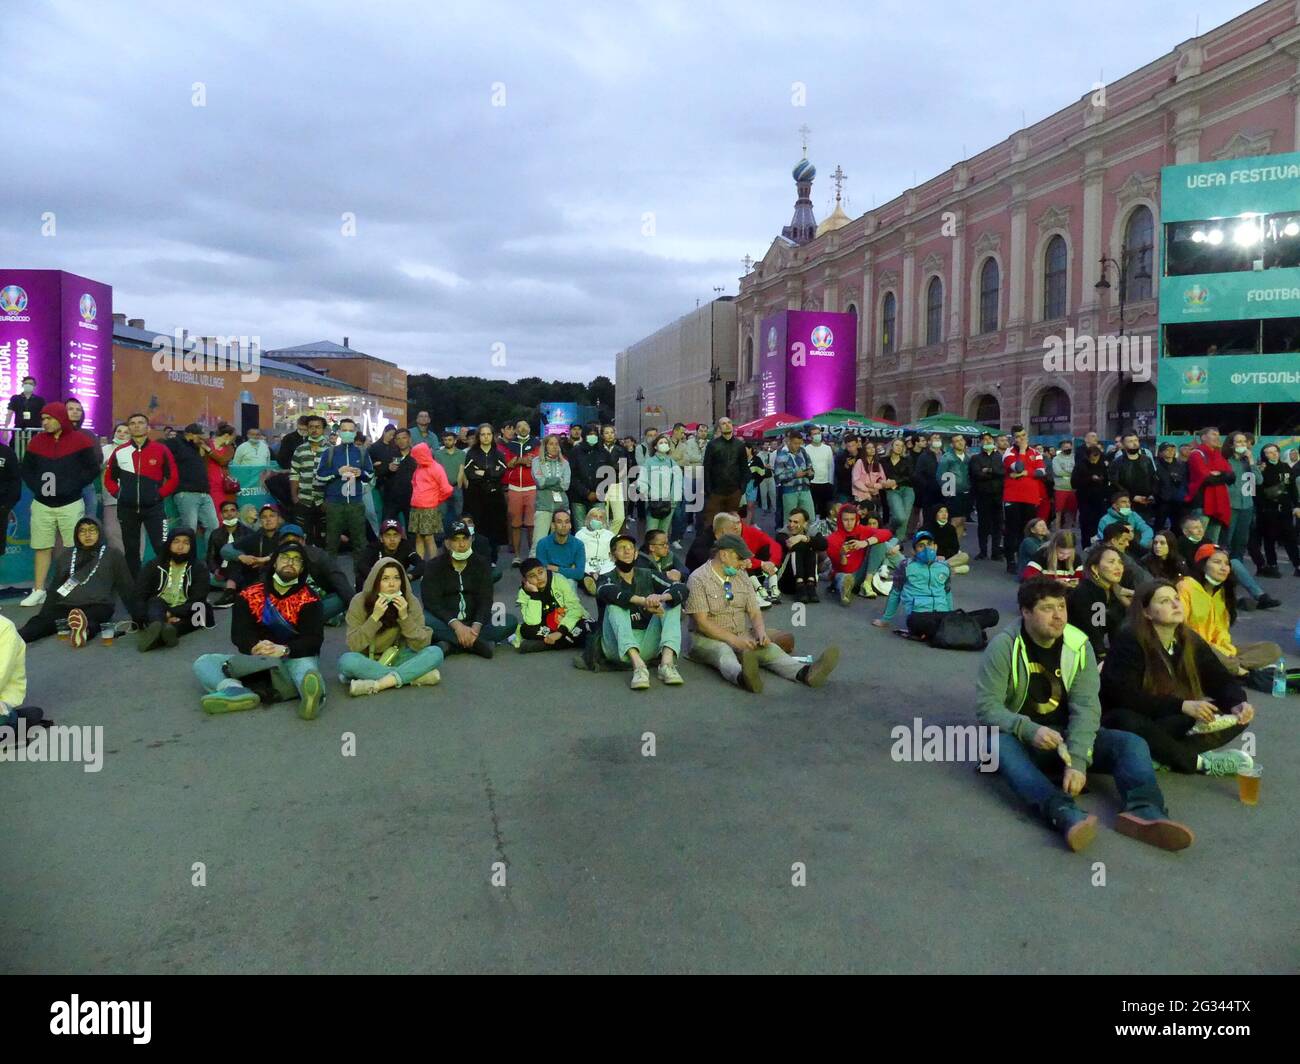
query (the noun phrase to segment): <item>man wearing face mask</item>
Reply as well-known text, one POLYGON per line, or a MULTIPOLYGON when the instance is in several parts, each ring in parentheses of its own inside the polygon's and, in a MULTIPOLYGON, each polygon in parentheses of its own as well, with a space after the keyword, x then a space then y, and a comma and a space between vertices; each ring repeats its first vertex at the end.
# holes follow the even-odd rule
POLYGON ((1232 514, 1228 486, 1236 480, 1236 474, 1221 452, 1222 439, 1218 428, 1212 426, 1201 430, 1199 444, 1189 452, 1186 502, 1188 516, 1204 517, 1206 542, 1218 543, 1231 524, 1232 514))
POLYGON ((1017 564, 1019 547, 1025 526, 1032 517, 1043 516, 1039 511, 1046 499, 1046 484, 1048 475, 1041 452, 1030 444, 1027 431, 1019 424, 1013 427, 1014 444, 1003 457, 1004 476, 1003 487, 1003 500, 1004 558, 1008 573, 1019 575, 1017 564))
MULTIPOLYGON (((709 527, 715 514, 738 510, 744 487, 750 476, 744 441, 734 434, 734 425, 729 417, 721 417, 717 423, 718 435, 708 443, 704 453, 703 468, 705 503, 703 517, 697 521, 697 530, 709 527)), ((827 472, 829 484, 830 468, 828 463, 827 472)))
POLYGON ((463 522, 457 522, 448 530, 443 554, 427 562, 421 588, 426 621, 433 630, 433 640, 445 654, 470 653, 489 659, 493 657, 495 645, 507 639, 516 629, 518 620, 507 614, 500 625, 492 624, 493 584, 490 564, 474 552, 469 529, 463 522))
POLYGON ((1127 492, 1119 491, 1112 496, 1110 509, 1103 515, 1098 524, 1098 540, 1105 539, 1105 529, 1114 523, 1122 522, 1127 524, 1138 538, 1138 545, 1144 553, 1150 547, 1154 532, 1144 519, 1132 506, 1131 498, 1127 492))
POLYGON ((570 453, 570 484, 568 493, 574 522, 580 528, 585 526, 589 509, 599 504, 597 493, 597 469, 600 463, 598 452, 600 443, 599 426, 592 424, 587 426, 581 443, 575 444, 570 453))
POLYGON ((323 488, 323 497, 326 549, 331 555, 338 556, 341 535, 346 533, 353 556, 358 557, 365 544, 365 508, 361 497, 373 478, 373 469, 369 455, 364 448, 356 443, 356 424, 351 418, 343 418, 339 424, 339 442, 322 450, 317 463, 316 480, 323 488))
POLYGON ((808 485, 811 494, 816 517, 823 519, 828 518, 831 504, 834 499, 834 449, 824 441, 824 428, 820 426, 812 426, 811 441, 805 448, 814 473, 808 485))
POLYGON ((943 447, 941 434, 935 432, 929 436, 923 449, 918 452, 913 462, 913 480, 916 493, 915 505, 922 514, 927 513, 942 499, 940 488, 938 469, 943 447))
MULTIPOLYGON (((954 609, 951 591, 951 569, 947 562, 938 558, 935 536, 927 530, 920 530, 913 537, 914 557, 895 569, 893 585, 882 617, 872 622, 874 627, 887 628, 901 607, 904 621, 896 631, 911 638, 926 640, 934 638, 945 615, 954 609)), ((965 612, 985 630, 997 625, 999 618, 998 610, 989 608, 965 612)))
POLYGON ((212 608, 230 608, 234 604, 236 588, 234 571, 239 562, 228 560, 222 556, 222 550, 249 531, 240 521, 237 504, 231 500, 222 504, 219 513, 220 527, 208 538, 205 563, 212 590, 221 589, 216 599, 211 602, 212 608))
POLYGON ((794 638, 788 633, 768 632, 754 588, 740 567, 753 556, 741 537, 726 534, 715 541, 709 562, 692 572, 687 585, 689 593, 685 609, 693 624, 694 632, 689 658, 716 669, 727 681, 755 694, 763 691, 762 669, 767 669, 782 677, 814 688, 823 686, 839 660, 839 648, 831 645, 812 664, 804 664, 790 656, 794 638))
POLYGON ((993 435, 984 432, 980 439, 980 451, 970 459, 970 475, 973 486, 977 520, 978 552, 975 560, 1001 559, 1002 488, 1004 472, 1001 460, 997 455, 993 435))
POLYGON ((170 532, 161 556, 153 559, 142 568, 136 579, 136 594, 141 610, 136 620, 142 627, 137 643, 139 652, 145 652, 159 646, 174 647, 182 635, 211 625, 211 615, 206 600, 210 587, 207 565, 196 560, 195 535, 192 530, 179 527, 170 532))
POLYGON ((1128 493, 1133 510, 1149 525, 1154 519, 1158 482, 1155 466, 1150 456, 1142 450, 1138 435, 1131 431, 1122 435, 1120 451, 1110 464, 1110 484, 1117 490, 1123 490, 1128 493))
POLYGON ((42 408, 46 405, 46 400, 35 393, 36 379, 30 375, 22 379, 20 392, 12 396, 7 404, 10 414, 9 427, 33 432, 41 428, 40 416, 42 408))
POLYGON ((614 533, 606 524, 606 512, 603 506, 593 506, 587 512, 585 525, 578 531, 577 538, 584 550, 585 570, 582 585, 588 594, 595 595, 598 579, 614 569, 611 550, 614 533))
POLYGON ((1078 511, 1077 498, 1071 482, 1075 461, 1073 450, 1073 437, 1061 440, 1057 454, 1051 460, 1055 508, 1055 527, 1057 531, 1073 527, 1076 522, 1078 511))
POLYGON ((325 420, 319 416, 312 416, 308 422, 308 437, 294 452, 290 475, 291 496, 298 522, 306 532, 310 543, 319 546, 323 540, 324 514, 324 485, 319 481, 318 474, 321 456, 328 446, 325 433, 325 420))

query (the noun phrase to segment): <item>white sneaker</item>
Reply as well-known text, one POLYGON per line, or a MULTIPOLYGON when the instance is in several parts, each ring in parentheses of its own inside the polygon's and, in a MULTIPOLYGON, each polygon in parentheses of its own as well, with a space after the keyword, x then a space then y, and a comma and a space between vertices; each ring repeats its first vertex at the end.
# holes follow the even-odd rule
POLYGON ((25 607, 38 606, 43 605, 46 601, 47 593, 44 589, 34 588, 27 596, 20 601, 19 605, 25 607))
POLYGON ((350 684, 350 696, 365 696, 377 694, 378 689, 378 681, 374 680, 357 678, 352 680, 350 684))

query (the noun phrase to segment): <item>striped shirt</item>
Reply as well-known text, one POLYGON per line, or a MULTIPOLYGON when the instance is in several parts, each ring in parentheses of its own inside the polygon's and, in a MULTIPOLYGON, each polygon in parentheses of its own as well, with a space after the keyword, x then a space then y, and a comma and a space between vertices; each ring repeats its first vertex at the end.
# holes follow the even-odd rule
POLYGON ((295 449, 290 468, 290 479, 299 484, 298 499, 301 504, 311 506, 319 505, 323 502, 325 485, 319 481, 317 476, 320 454, 328 445, 323 441, 318 447, 307 440, 295 449))

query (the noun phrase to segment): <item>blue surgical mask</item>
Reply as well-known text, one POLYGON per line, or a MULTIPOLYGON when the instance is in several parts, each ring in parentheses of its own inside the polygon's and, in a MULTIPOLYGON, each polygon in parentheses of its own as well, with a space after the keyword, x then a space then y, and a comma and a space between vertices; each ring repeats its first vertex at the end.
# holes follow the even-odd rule
POLYGON ((916 551, 916 558, 924 564, 931 564, 935 562, 937 558, 937 551, 933 546, 916 551))

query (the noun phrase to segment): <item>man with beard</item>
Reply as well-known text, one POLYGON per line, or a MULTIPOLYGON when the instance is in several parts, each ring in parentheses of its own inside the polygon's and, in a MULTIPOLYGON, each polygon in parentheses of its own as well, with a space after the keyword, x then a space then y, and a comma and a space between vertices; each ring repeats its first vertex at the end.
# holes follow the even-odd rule
POLYGON ((162 555, 151 560, 141 568, 136 580, 136 594, 141 606, 140 622, 143 626, 137 642, 137 650, 145 652, 158 646, 175 647, 181 636, 198 628, 208 627, 211 623, 206 598, 210 588, 209 576, 205 563, 196 560, 194 530, 178 526, 167 537, 162 555))
POLYGON ((201 705, 210 714, 248 710, 262 704, 300 698, 298 714, 304 721, 316 718, 325 700, 324 680, 319 670, 319 656, 323 640, 323 618, 320 599, 307 584, 307 558, 302 545, 290 542, 279 547, 270 559, 263 580, 242 590, 231 615, 231 637, 238 654, 202 654, 194 664, 194 672, 205 692, 201 705))

